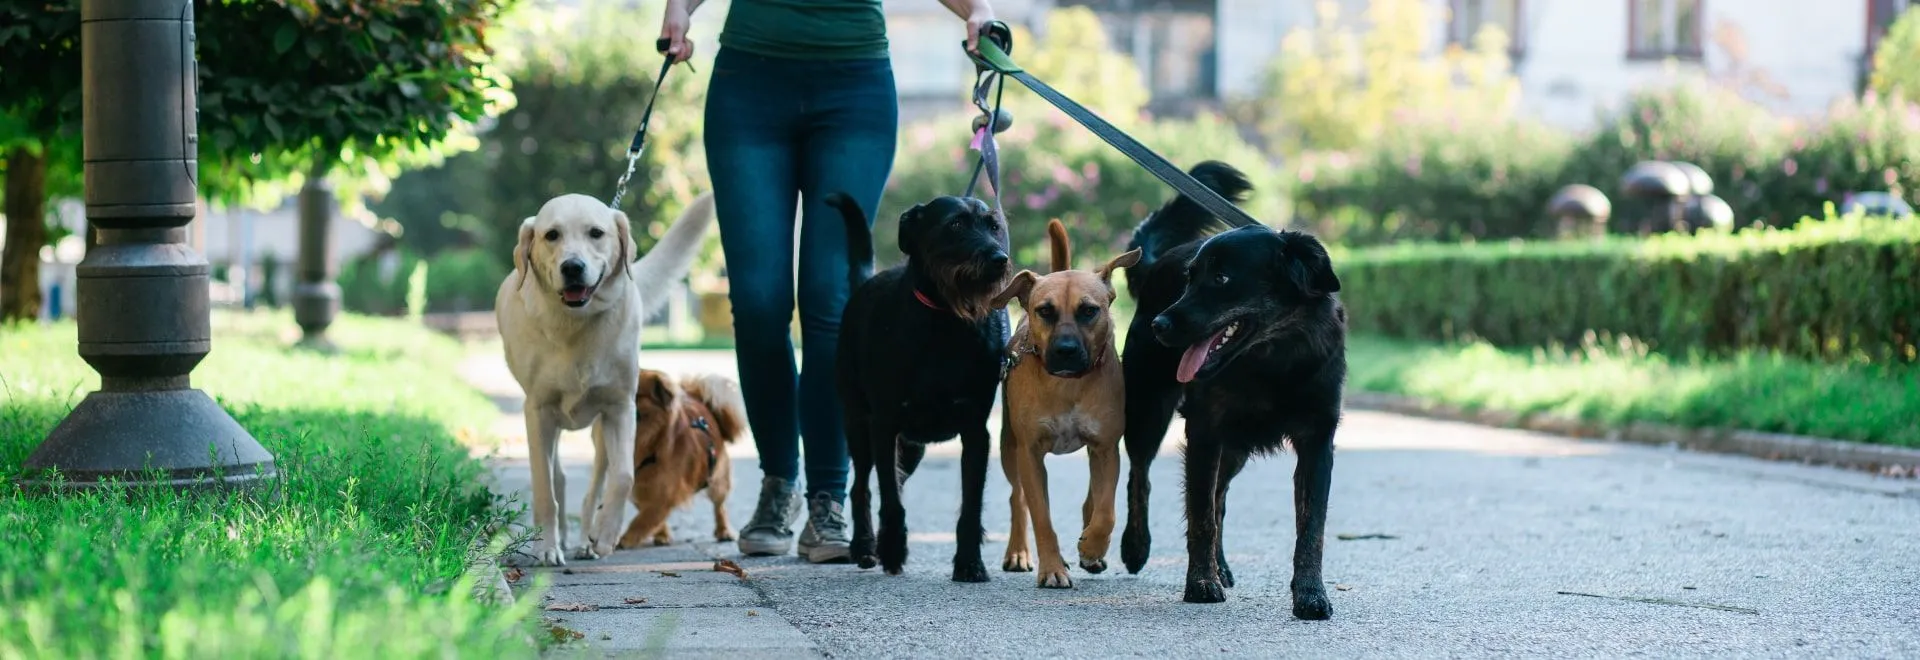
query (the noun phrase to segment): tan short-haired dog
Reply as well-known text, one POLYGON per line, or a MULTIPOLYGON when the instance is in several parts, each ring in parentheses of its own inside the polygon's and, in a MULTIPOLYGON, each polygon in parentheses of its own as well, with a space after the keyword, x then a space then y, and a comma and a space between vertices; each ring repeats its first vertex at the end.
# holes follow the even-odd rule
POLYGON ((738 442, 747 428, 745 407, 736 382, 720 375, 687 375, 676 378, 660 371, 642 368, 636 400, 635 477, 629 499, 637 511, 616 547, 623 549, 636 548, 649 539, 656 545, 668 545, 672 537, 666 521, 672 511, 690 502, 696 493, 705 490, 714 508, 714 540, 727 542, 735 538, 724 506, 731 489, 731 462, 727 446, 738 442))
POLYGON ((1012 529, 1003 563, 1004 571, 1023 572, 1033 570, 1026 539, 1029 510, 1038 552, 1038 587, 1069 589, 1072 585, 1051 521, 1044 457, 1048 454, 1065 455, 1087 447, 1092 477, 1083 512, 1083 529, 1078 546, 1080 567, 1090 573, 1102 573, 1115 522, 1115 501, 1119 464, 1118 443, 1124 432, 1125 389, 1110 309, 1116 295, 1110 279, 1115 270, 1136 264, 1142 252, 1136 249, 1118 256, 1095 271, 1070 270, 1070 247, 1064 226, 1055 219, 1048 226, 1054 272, 1042 277, 1023 270, 996 299, 996 305, 1018 297, 1026 313, 1008 345, 1014 362, 1005 381, 1001 454, 1003 470, 1012 485, 1012 529))

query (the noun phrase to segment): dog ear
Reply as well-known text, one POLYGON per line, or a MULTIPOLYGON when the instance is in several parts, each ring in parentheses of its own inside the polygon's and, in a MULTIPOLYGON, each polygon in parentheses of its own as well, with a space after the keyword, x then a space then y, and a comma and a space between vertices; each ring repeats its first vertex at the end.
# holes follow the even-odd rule
POLYGON ((520 280, 519 287, 523 288, 527 280, 533 277, 531 259, 531 253, 536 217, 526 217, 519 229, 516 243, 512 256, 514 268, 520 271, 520 280))
POLYGON ((630 218, 624 212, 616 209, 612 211, 616 228, 617 254, 613 267, 614 271, 612 275, 617 276, 623 273, 631 278, 632 255, 638 250, 632 235, 630 218))
POLYGON ((653 386, 649 395, 663 408, 667 408, 671 406, 674 398, 674 392, 664 376, 658 376, 653 379, 653 386))
POLYGON ((1294 231, 1286 231, 1279 235, 1283 245, 1279 253, 1279 266, 1285 276, 1290 278, 1299 289, 1311 296, 1319 297, 1339 292, 1340 284, 1324 246, 1311 235, 1294 231))
POLYGON ((1114 272, 1120 269, 1131 267, 1138 264, 1142 256, 1142 249, 1135 248, 1112 259, 1096 271, 1102 282, 1107 283, 1110 291, 1112 291, 1111 277, 1114 272))
POLYGON ((1023 270, 1015 276, 1005 288, 993 297, 991 304, 993 309, 1003 308, 1009 301, 1015 298, 1019 298, 1024 306, 1026 299, 1037 279, 1037 275, 1029 270, 1023 270))
POLYGON ((898 240, 899 248, 903 254, 909 257, 915 256, 921 236, 926 231, 924 215, 925 203, 915 205, 900 215, 898 226, 898 240))

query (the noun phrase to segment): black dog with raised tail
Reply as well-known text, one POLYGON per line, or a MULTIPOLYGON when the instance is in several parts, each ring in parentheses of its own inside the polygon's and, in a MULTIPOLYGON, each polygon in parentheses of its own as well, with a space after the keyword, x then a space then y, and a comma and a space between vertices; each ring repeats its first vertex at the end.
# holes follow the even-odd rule
MULTIPOLYGON (((1158 450, 1176 406, 1186 420, 1185 489, 1189 561, 1184 600, 1197 603, 1221 602, 1234 580, 1220 543, 1228 485, 1252 456, 1277 453, 1290 444, 1297 456, 1294 483, 1296 536, 1291 587, 1295 617, 1326 620, 1331 612, 1321 572, 1335 433, 1340 420, 1345 373, 1346 314, 1336 294, 1341 287, 1323 245, 1309 234, 1254 225, 1214 233, 1221 221, 1184 196, 1168 202, 1136 229, 1132 243, 1145 253, 1139 264, 1127 269, 1127 282, 1138 303, 1123 361, 1127 385, 1127 447, 1130 458, 1129 521, 1122 542, 1122 557, 1130 572, 1138 572, 1150 550, 1146 526, 1147 469, 1158 450)), ((1251 188, 1244 175, 1225 163, 1209 161, 1193 167, 1191 174, 1228 199, 1241 200, 1251 188)))
POLYGON ((851 554, 862 569, 881 564, 888 574, 900 574, 908 553, 902 488, 931 444, 959 437, 962 443, 962 498, 952 579, 961 582, 987 582, 988 575, 981 557, 983 495, 990 447, 987 423, 1007 364, 1008 314, 994 299, 1010 279, 1007 231, 1003 219, 978 198, 941 197, 908 209, 899 220, 899 242, 907 263, 868 277, 874 256, 869 218, 850 197, 835 192, 823 200, 843 213, 850 246, 852 293, 844 312, 838 348, 837 382, 854 472, 851 500, 854 526, 851 554), (877 540, 871 513, 870 475, 879 471, 880 516, 877 540))

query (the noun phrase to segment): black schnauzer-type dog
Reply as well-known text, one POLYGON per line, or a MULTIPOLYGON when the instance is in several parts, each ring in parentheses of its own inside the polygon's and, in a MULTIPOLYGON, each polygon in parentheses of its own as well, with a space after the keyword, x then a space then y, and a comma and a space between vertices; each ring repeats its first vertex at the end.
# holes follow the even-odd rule
POLYGON ((989 578, 980 554, 983 539, 982 504, 989 453, 988 419, 1007 365, 1008 313, 993 300, 1009 279, 1008 234, 1001 217, 978 198, 941 197, 909 209, 900 218, 899 243, 908 260, 902 265, 871 276, 873 249, 869 219, 852 198, 836 192, 824 200, 843 214, 849 241, 853 291, 844 312, 838 347, 837 382, 855 474, 851 497, 854 527, 852 554, 861 569, 880 564, 888 574, 900 574, 907 556, 907 532, 901 489, 924 455, 927 444, 960 437, 962 444, 962 502, 952 580, 983 583, 989 578), (869 475, 879 471, 880 517, 877 544, 871 514, 869 475))
MULTIPOLYGON (((1127 282, 1138 303, 1123 360, 1127 388, 1126 443, 1130 459, 1128 522, 1122 540, 1122 558, 1130 572, 1137 573, 1150 553, 1147 528, 1148 470, 1177 407, 1186 420, 1185 479, 1189 561, 1184 600, 1199 603, 1221 602, 1234 581, 1220 544, 1227 488, 1251 456, 1278 452, 1290 443, 1298 457, 1294 478, 1296 533, 1291 587, 1295 617, 1326 620, 1332 612, 1321 577, 1324 530, 1332 472, 1333 439, 1340 417, 1345 376, 1346 313, 1336 295, 1340 286, 1323 245, 1310 235, 1255 225, 1214 233, 1225 224, 1184 195, 1167 203, 1136 228, 1130 247, 1142 248, 1143 259, 1127 271, 1127 282)), ((1252 189, 1244 175, 1227 164, 1208 160, 1189 172, 1214 191, 1238 202, 1252 189)))

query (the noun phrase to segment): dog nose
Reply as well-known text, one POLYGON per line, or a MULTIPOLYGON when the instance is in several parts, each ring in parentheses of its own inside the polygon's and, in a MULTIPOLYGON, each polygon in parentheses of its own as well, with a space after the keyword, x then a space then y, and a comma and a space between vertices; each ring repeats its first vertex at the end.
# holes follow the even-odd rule
POLYGON ((578 279, 584 276, 585 268, 585 264, 582 260, 575 258, 571 258, 562 262, 560 266, 561 274, 565 277, 571 279, 578 279))
POLYGON ((1172 322, 1166 315, 1158 315, 1150 322, 1150 328, 1156 337, 1163 336, 1172 330, 1172 322))
POLYGON ((995 251, 989 258, 989 262, 995 266, 1006 266, 1010 261, 1009 255, 1003 251, 995 251))

